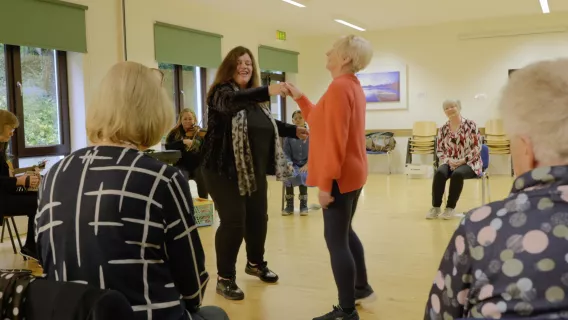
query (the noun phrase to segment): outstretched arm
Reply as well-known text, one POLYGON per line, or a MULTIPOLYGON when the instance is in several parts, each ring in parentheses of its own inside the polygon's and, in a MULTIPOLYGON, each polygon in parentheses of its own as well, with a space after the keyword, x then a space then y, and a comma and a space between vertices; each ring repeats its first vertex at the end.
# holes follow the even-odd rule
POLYGON ((208 102, 208 107, 221 113, 232 116, 245 108, 249 103, 256 103, 265 102, 270 100, 269 90, 267 86, 260 87, 256 88, 244 89, 237 91, 233 89, 231 84, 222 84, 213 89, 214 91, 208 102))
POLYGON ((297 138, 297 126, 293 125, 277 120, 275 120, 276 123, 278 128, 278 132, 280 137, 293 138, 297 138))

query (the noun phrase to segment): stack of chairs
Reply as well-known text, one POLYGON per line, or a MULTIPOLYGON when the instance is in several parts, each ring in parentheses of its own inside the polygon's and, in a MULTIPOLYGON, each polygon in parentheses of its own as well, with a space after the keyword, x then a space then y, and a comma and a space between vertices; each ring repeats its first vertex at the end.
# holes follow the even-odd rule
MULTIPOLYGON (((485 129, 485 144, 488 146, 490 155, 511 155, 510 146, 510 140, 506 135, 504 130, 503 125, 502 119, 491 119, 486 122, 485 129)), ((511 158, 511 175, 514 176, 514 173, 511 158)))
POLYGON ((503 128, 503 124, 501 119, 492 119, 487 121, 485 127, 485 142, 489 149, 489 154, 499 154, 503 155, 506 154, 510 154, 510 141, 506 135, 503 128))
POLYGON ((434 162, 436 158, 436 145, 437 127, 436 122, 428 121, 421 121, 413 123, 413 130, 412 135, 409 139, 407 150, 407 159, 406 163, 411 165, 412 161, 412 154, 424 155, 428 155, 432 153, 434 162))

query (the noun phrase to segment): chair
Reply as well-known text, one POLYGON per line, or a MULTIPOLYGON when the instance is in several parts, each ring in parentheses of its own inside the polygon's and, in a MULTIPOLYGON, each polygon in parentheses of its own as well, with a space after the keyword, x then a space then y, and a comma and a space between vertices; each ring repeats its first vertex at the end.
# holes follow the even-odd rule
MULTIPOLYGON (((6 228, 7 227, 14 254, 18 254, 19 251, 17 250, 14 238, 17 240, 20 250, 22 249, 22 245, 18 229, 17 228, 14 218, 14 216, 4 216, 3 221, 2 229, 0 237, 0 243, 3 243, 5 230, 6 228), (11 225, 13 226, 14 232, 15 234, 12 233, 12 229, 11 225)), ((25 258, 24 256, 24 260, 28 260, 25 258)))
MULTIPOLYGON (((491 119, 486 122, 485 127, 485 139, 486 143, 489 148, 489 153, 496 155, 510 155, 510 141, 506 135, 503 127, 503 123, 501 119, 491 119)), ((514 177, 514 173, 512 163, 512 157, 511 160, 511 173, 514 177)))

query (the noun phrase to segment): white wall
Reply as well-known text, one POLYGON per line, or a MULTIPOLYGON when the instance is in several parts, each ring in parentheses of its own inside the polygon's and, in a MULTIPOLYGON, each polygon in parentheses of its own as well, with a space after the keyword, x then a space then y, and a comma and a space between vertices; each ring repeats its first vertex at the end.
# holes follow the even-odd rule
MULTIPOLYGON (((260 44, 291 50, 298 50, 299 44, 292 41, 277 41, 275 29, 257 23, 250 19, 243 19, 241 15, 224 14, 210 7, 196 4, 186 0, 126 0, 126 28, 128 60, 139 62, 151 67, 156 67, 157 63, 154 58, 153 23, 158 21, 223 35, 222 44, 223 56, 235 46, 243 45, 255 52, 260 44)), ((84 110, 105 74, 112 65, 123 60, 124 54, 122 38, 123 31, 121 1, 117 0, 70 0, 89 7, 86 16, 88 54, 70 54, 69 61, 72 133, 72 150, 86 146, 87 141, 84 130, 85 115, 84 110)), ((289 75, 290 80, 295 81, 295 75, 289 75)), ((293 101, 289 100, 289 105, 293 105, 293 101)), ((288 117, 290 119, 291 110, 288 117)))
MULTIPOLYGON (((442 101, 446 99, 460 99, 463 106, 463 115, 477 122, 482 128, 488 119, 498 116, 497 102, 500 90, 508 78, 508 69, 518 68, 537 60, 568 56, 568 33, 556 33, 509 37, 501 37, 471 40, 459 40, 458 35, 462 33, 496 32, 502 30, 529 30, 562 25, 568 25, 568 14, 552 14, 538 16, 459 23, 362 33, 373 44, 375 51, 373 60, 366 72, 385 65, 407 65, 408 110, 368 111, 366 127, 370 129, 411 129, 414 121, 425 120, 435 121, 440 125, 446 121, 441 108, 442 101), (475 99, 476 94, 485 94, 487 99, 475 99)), ((300 41, 300 50, 298 84, 312 100, 317 100, 325 90, 331 79, 325 67, 325 53, 337 36, 303 38, 300 41)), ((395 158, 395 171, 402 172, 406 149, 406 137, 399 137, 395 158)), ((495 163, 502 163, 496 171, 500 173, 508 173, 508 160, 495 158, 495 163)))

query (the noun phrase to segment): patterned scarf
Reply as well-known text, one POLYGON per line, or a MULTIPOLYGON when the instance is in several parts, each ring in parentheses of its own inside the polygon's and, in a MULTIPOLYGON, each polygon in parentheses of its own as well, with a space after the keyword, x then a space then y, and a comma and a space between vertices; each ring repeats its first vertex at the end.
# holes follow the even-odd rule
MULTIPOLYGON (((245 108, 236 114, 232 119, 232 140, 240 195, 251 195, 257 188, 253 165, 252 156, 248 134, 247 114, 245 108)), ((274 127, 275 149, 275 163, 276 179, 279 181, 285 181, 293 176, 294 169, 290 162, 288 163, 281 146, 276 123, 266 103, 262 103, 260 108, 270 120, 274 127)), ((240 89, 235 85, 233 85, 233 90, 237 91, 240 89)))

